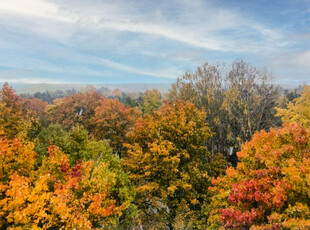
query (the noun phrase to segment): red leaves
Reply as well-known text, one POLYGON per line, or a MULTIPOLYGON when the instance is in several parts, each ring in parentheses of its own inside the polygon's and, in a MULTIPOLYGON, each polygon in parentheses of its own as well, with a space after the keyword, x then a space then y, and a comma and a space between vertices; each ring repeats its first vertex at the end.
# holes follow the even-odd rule
POLYGON ((215 198, 220 197, 223 203, 219 212, 222 223, 225 227, 250 227, 254 225, 263 226, 269 226, 271 230, 282 226, 283 218, 290 218, 289 213, 285 211, 288 205, 295 205, 296 201, 305 204, 310 202, 309 192, 310 165, 308 160, 309 156, 310 137, 308 131, 298 124, 286 124, 284 128, 278 129, 273 129, 268 133, 264 131, 255 134, 252 140, 244 145, 238 154, 240 161, 235 169, 228 169, 225 177, 219 178, 214 182, 213 192, 228 194, 226 198, 220 194, 215 194, 215 198), (273 214, 278 218, 269 218, 273 214), (269 219, 274 221, 269 223, 269 219))
POLYGON ((65 173, 67 173, 69 171, 70 167, 70 165, 66 162, 62 162, 60 167, 62 172, 65 173))
POLYGON ((218 210, 221 215, 221 221, 225 223, 225 228, 229 229, 239 227, 249 227, 259 219, 262 218, 262 213, 261 213, 256 209, 251 209, 250 211, 242 212, 233 208, 229 208, 225 209, 218 210))
POLYGON ((71 176, 74 177, 80 177, 82 174, 82 164, 83 163, 79 162, 77 164, 73 166, 71 173, 71 176))
POLYGON ((271 208, 272 206, 279 207, 283 206, 287 198, 286 194, 288 186, 287 183, 280 180, 275 180, 270 177, 266 177, 258 179, 254 179, 247 181, 243 181, 237 184, 233 184, 231 188, 231 192, 228 199, 232 204, 238 205, 242 204, 246 207, 254 207, 256 203, 261 207, 267 208, 271 208))
POLYGON ((231 194, 230 194, 228 199, 231 203, 236 204, 243 203, 247 206, 250 206, 250 204, 256 202, 261 202, 266 204, 264 205, 270 206, 271 204, 270 198, 271 200, 270 190, 271 186, 272 186, 270 178, 265 178, 262 180, 253 180, 242 182, 238 184, 233 184, 231 188, 231 194))
POLYGON ((12 107, 18 106, 22 104, 22 102, 19 96, 15 94, 15 90, 12 90, 14 89, 7 84, 9 83, 5 83, 3 86, 3 87, 0 92, 1 100, 2 102, 6 103, 7 106, 12 107))

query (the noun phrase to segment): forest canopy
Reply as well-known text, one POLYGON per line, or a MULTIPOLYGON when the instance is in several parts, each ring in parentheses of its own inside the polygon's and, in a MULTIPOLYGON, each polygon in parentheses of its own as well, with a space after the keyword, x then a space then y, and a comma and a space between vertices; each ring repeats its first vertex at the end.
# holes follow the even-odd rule
POLYGON ((205 63, 194 72, 187 72, 179 77, 166 96, 155 89, 138 94, 127 94, 118 90, 107 94, 106 90, 89 87, 83 91, 76 91, 35 93, 31 95, 17 95, 12 87, 5 83, 0 92, 0 228, 5 229, 162 229, 310 229, 310 87, 305 84, 302 90, 286 91, 273 84, 271 74, 242 61, 236 61, 225 72, 222 66, 205 63))

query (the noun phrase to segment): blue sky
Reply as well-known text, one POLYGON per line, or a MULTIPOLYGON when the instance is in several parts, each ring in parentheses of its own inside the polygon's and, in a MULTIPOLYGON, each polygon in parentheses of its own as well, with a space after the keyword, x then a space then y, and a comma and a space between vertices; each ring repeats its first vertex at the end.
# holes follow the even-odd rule
POLYGON ((205 62, 230 64, 233 60, 242 58, 255 66, 267 68, 274 75, 276 84, 295 84, 310 83, 310 0, 263 0, 255 1, 241 0, 237 1, 227 0, 216 1, 196 0, 79 0, 0 0, 0 82, 7 81, 14 83, 82 83, 96 84, 115 83, 132 83, 136 82, 155 83, 173 82, 186 71, 193 71, 199 65, 205 62))

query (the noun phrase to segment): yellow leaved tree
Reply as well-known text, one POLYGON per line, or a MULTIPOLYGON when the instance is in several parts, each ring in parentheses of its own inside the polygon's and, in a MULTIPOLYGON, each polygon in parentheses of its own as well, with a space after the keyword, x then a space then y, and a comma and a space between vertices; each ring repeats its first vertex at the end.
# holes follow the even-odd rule
POLYGON ((288 122, 292 123, 293 122, 300 123, 305 127, 310 127, 310 86, 304 85, 302 95, 294 100, 295 101, 287 103, 287 108, 278 108, 278 116, 281 116, 282 121, 284 122, 288 122))
MULTIPOLYGON (((211 178, 208 173, 214 174, 210 166, 212 161, 210 153, 205 146, 206 142, 212 135, 205 119, 206 114, 195 107, 192 103, 176 101, 176 102, 165 103, 159 110, 153 112, 151 115, 147 114, 143 118, 138 119, 132 131, 128 133, 128 138, 131 142, 126 145, 127 149, 126 155, 122 160, 124 168, 129 172, 129 176, 136 185, 137 197, 137 203, 141 213, 141 219, 143 227, 150 229, 158 229, 167 227, 172 228, 203 228, 204 222, 201 212, 201 208, 208 198, 208 193, 205 192, 210 184, 211 178)), ((224 168, 228 165, 224 162, 219 168, 224 168)))

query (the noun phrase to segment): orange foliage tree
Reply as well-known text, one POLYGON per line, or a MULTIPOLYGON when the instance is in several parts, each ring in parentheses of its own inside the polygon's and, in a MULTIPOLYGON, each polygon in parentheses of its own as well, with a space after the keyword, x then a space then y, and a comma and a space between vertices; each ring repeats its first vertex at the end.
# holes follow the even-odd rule
POLYGON ((83 125, 86 129, 90 130, 93 128, 92 125, 91 120, 95 113, 95 109, 99 104, 102 96, 92 89, 87 91, 83 93, 76 94, 63 98, 54 100, 53 105, 49 106, 47 111, 49 115, 50 121, 53 123, 57 123, 61 125, 66 129, 69 129, 77 124, 83 125))
POLYGON ((125 135, 138 117, 140 113, 138 110, 124 105, 116 99, 110 99, 104 98, 95 91, 94 90, 88 91, 60 99, 56 99, 53 104, 47 110, 51 123, 59 123, 64 129, 68 130, 77 124, 81 125, 87 129, 91 135, 98 139, 106 139, 110 140, 110 144, 116 153, 120 154, 123 148, 123 142, 125 142, 125 135))
POLYGON ((45 114, 45 111, 48 105, 48 103, 47 102, 42 100, 38 98, 33 98, 29 99, 27 98, 23 100, 26 105, 26 107, 29 112, 33 113, 34 116, 42 118, 45 114))
POLYGON ((31 122, 31 127, 28 131, 28 135, 29 139, 34 140, 37 136, 43 127, 47 126, 49 122, 48 119, 48 115, 46 112, 47 106, 48 108, 48 103, 42 100, 37 98, 33 98, 29 99, 30 98, 24 98, 23 101, 27 111, 29 118, 31 122))
POLYGON ((250 142, 243 145, 241 150, 238 154, 239 162, 236 168, 228 168, 225 176, 217 179, 213 181, 213 187, 209 189, 214 193, 211 204, 207 206, 205 210, 208 216, 208 224, 211 229, 217 229, 221 227, 227 229, 309 229, 310 227, 310 131, 304 128, 299 124, 285 124, 284 128, 276 129, 271 129, 268 133, 264 131, 255 134, 250 142))
POLYGON ((6 82, 0 92, 0 130, 4 131, 0 135, 4 135, 9 138, 19 137, 21 138, 25 138, 32 124, 32 123, 29 117, 28 111, 24 102, 20 97, 16 95, 14 90, 6 82))
POLYGON ((109 139, 111 147, 113 148, 116 153, 120 154, 123 149, 123 143, 126 142, 126 134, 140 115, 139 111, 133 108, 126 106, 120 102, 116 99, 102 99, 98 105, 95 110, 95 115, 92 120, 94 128, 91 133, 98 139, 109 139))

